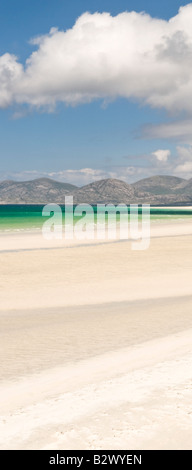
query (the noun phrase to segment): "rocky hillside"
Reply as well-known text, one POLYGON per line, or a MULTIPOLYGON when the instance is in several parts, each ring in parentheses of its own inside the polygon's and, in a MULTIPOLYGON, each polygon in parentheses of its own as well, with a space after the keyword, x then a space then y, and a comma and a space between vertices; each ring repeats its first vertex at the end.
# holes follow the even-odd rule
POLYGON ((173 194, 177 193, 178 189, 180 189, 184 187, 187 183, 187 181, 181 178, 170 176, 155 176, 147 178, 139 180, 139 181, 133 184, 133 189, 134 187, 135 192, 139 197, 142 193, 144 194, 146 193, 156 195, 162 195, 173 194))
POLYGON ((40 204, 52 203, 65 204, 65 196, 69 195, 73 195, 74 199, 74 203, 87 203, 91 204, 104 203, 111 203, 115 204, 122 203, 128 204, 139 203, 148 203, 152 205, 161 204, 192 204, 192 179, 188 180, 171 176, 154 176, 152 177, 143 179, 135 183, 131 184, 126 183, 117 179, 106 179, 94 182, 80 188, 70 184, 58 182, 47 178, 41 178, 25 182, 5 181, 0 183, 0 204, 10 203, 15 204, 29 203, 40 204))
POLYGON ((132 186, 124 182, 117 179, 104 179, 87 185, 75 191, 74 196, 74 202, 76 203, 87 202, 91 204, 98 203, 128 203, 126 202, 134 199, 134 190, 132 186))
POLYGON ((95 182, 76 190, 74 193, 74 203, 84 203, 88 202, 92 204, 101 203, 112 203, 116 204, 121 203, 129 204, 138 203, 146 203, 154 205, 157 204, 190 204, 192 201, 192 180, 187 181, 187 180, 170 176, 156 176, 144 179, 130 185, 120 180, 112 179, 103 180, 95 182))
POLYGON ((24 182, 9 181, 9 180, 0 183, 0 203, 39 203, 56 202, 61 203, 64 199, 65 195, 71 194, 77 187, 73 185, 65 183, 61 183, 47 178, 41 178, 30 181, 24 182))

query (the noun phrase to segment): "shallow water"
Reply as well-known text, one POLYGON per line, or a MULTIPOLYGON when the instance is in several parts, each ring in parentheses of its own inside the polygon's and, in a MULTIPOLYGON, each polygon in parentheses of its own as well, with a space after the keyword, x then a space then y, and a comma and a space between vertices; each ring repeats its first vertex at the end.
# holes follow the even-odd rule
MULTIPOLYGON (((14 231, 32 230, 36 229, 40 231, 45 221, 50 218, 42 215, 43 205, 0 205, 0 231, 7 231, 5 232, 14 231)), ((150 216, 151 222, 155 221, 170 220, 168 221, 177 220, 185 220, 192 217, 192 211, 190 207, 183 208, 175 207, 170 208, 164 207, 155 208, 151 207, 150 210, 150 216)), ((96 223, 98 220, 97 206, 90 206, 86 215, 86 219, 83 219, 88 223, 96 223)), ((87 212, 87 207, 85 207, 81 206, 82 215, 79 214, 75 206, 73 206, 73 222, 74 224, 82 218, 85 214, 85 209, 87 212)), ((125 207, 122 212, 121 217, 123 221, 126 221, 129 216, 130 211, 129 207, 125 207)), ((66 206, 60 206, 62 210, 62 222, 64 226, 66 222, 66 206)), ((110 213, 110 221, 120 220, 120 214, 110 213)), ((145 214, 146 209, 139 207, 138 210, 138 219, 142 221, 142 214, 145 214)), ((107 214, 105 214, 105 221, 107 222, 108 218, 107 214)), ((137 213, 137 209, 135 209, 135 213, 137 213)))

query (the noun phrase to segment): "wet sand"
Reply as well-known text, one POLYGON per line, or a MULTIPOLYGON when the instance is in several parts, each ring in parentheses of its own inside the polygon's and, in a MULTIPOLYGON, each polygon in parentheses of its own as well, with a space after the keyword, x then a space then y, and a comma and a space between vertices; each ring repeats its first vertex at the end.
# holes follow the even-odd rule
POLYGON ((192 327, 192 296, 175 298, 158 299, 111 303, 47 309, 38 309, 27 311, 18 311, 0 312, 0 346, 1 368, 1 380, 15 380, 50 368, 75 363, 108 352, 138 344, 156 338, 160 338, 192 327))
POLYGON ((6 251, 5 242, 1 252, 0 283, 0 328, 1 378, 0 401, 1 420, 0 427, 0 449, 60 448, 64 449, 87 448, 99 449, 192 448, 191 439, 192 359, 191 355, 192 327, 192 271, 191 224, 182 225, 177 223, 174 227, 174 234, 156 227, 156 234, 152 237, 149 249, 145 251, 132 251, 130 241, 91 244, 65 247, 50 246, 45 250, 41 245, 33 246, 34 238, 27 234, 25 249, 18 248, 18 237, 12 239, 11 250, 6 251))

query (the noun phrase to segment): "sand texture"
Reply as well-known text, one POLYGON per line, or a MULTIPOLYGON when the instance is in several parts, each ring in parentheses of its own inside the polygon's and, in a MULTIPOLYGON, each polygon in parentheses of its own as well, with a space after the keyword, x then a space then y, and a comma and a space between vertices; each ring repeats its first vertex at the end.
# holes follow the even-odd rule
POLYGON ((0 235, 0 339, 1 370, 0 385, 0 449, 192 449, 192 247, 191 243, 192 224, 188 222, 154 225, 149 249, 142 251, 132 251, 130 240, 124 241, 69 243, 54 241, 46 243, 39 234, 0 235))

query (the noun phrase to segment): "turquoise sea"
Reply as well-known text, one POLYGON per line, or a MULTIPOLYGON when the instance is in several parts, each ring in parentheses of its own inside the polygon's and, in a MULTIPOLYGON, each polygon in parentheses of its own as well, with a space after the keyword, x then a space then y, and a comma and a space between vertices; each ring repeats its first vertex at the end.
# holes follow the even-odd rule
MULTIPOLYGON (((41 230, 43 223, 49 218, 42 215, 43 205, 0 205, 0 231, 12 231, 35 230, 41 230)), ((173 207, 170 208, 166 207, 150 207, 150 214, 151 222, 156 221, 163 221, 168 220, 173 221, 179 219, 185 220, 192 217, 192 212, 191 208, 186 206, 185 208, 173 207)), ((63 226, 65 223, 65 206, 60 206, 62 210, 62 214, 63 226)), ((93 206, 95 221, 96 223, 97 217, 97 207, 93 206)), ((140 206, 138 210, 139 216, 140 221, 142 217, 142 209, 140 206)), ((74 214, 74 223, 82 218, 74 214)), ((75 210, 75 206, 73 206, 73 213, 75 210)), ((119 218, 119 214, 117 214, 117 221, 119 218)), ((124 217, 127 217, 126 212, 124 217)), ((106 222, 107 220, 107 214, 106 216, 106 222)), ((128 210, 129 213, 129 207, 128 210)))

